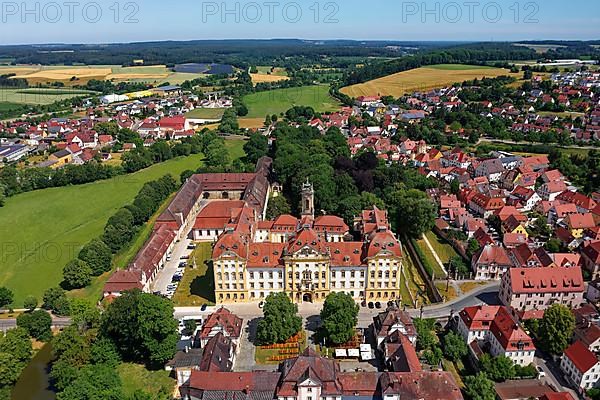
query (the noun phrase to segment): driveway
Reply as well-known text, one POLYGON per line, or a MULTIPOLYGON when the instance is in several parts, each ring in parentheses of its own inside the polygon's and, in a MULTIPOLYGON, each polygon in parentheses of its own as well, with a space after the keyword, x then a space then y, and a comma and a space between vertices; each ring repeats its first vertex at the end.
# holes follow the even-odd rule
POLYGON ((545 378, 540 378, 541 380, 545 380, 547 384, 554 387, 559 391, 566 391, 570 393, 573 397, 575 399, 579 398, 579 395, 573 390, 567 386, 568 384, 558 364, 550 358, 542 358, 539 350, 538 349, 534 360, 534 364, 541 367, 546 375, 545 378))
POLYGON ((171 256, 171 260, 167 262, 164 268, 158 272, 157 276, 152 283, 152 292, 158 291, 164 294, 167 290, 167 286, 172 283, 172 278, 181 262, 188 261, 186 260, 182 260, 181 257, 190 255, 193 250, 186 248, 193 242, 189 239, 183 239, 176 243, 171 256))

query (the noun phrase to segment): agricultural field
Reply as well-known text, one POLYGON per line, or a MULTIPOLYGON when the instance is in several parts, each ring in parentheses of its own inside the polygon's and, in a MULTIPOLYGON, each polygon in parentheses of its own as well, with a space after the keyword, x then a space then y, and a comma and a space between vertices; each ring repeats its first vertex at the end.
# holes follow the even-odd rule
MULTIPOLYGON (((42 105, 54 103, 54 102, 80 96, 85 96, 97 94, 96 92, 81 90, 70 89, 36 88, 0 88, 0 104, 7 103, 4 107, 7 110, 11 109, 10 104, 23 104, 42 105)), ((0 106, 1 111, 2 106, 0 106)))
POLYGON ((30 84, 41 84, 57 82, 61 82, 68 86, 81 85, 92 79, 103 80, 109 80, 117 82, 134 82, 157 83, 168 82, 172 84, 179 84, 185 81, 203 77, 206 76, 204 74, 192 73, 185 73, 173 72, 164 65, 123 67, 118 65, 69 66, 16 65, 18 66, 0 66, 0 74, 16 74, 15 78, 20 78, 27 79, 30 84))
POLYGON ((62 269, 65 264, 77 255, 82 246, 95 237, 100 235, 108 218, 119 208, 131 202, 144 183, 170 173, 177 178, 182 171, 199 167, 202 163, 203 155, 198 154, 167 161, 130 175, 120 176, 107 180, 84 185, 46 189, 21 194, 7 199, 5 206, 0 209, 0 224, 3 228, 0 232, 0 243, 2 243, 2 257, 0 257, 0 286, 6 286, 12 289, 15 294, 14 306, 21 307, 25 296, 33 295, 40 299, 45 289, 59 284, 62 279, 62 269))
POLYGON ((185 114, 186 118, 195 119, 193 118, 202 119, 212 119, 217 120, 221 119, 226 109, 222 108, 197 108, 185 114))
POLYGON ((257 66, 258 73, 251 73, 250 75, 254 84, 260 83, 271 82, 276 82, 289 79, 286 70, 283 68, 267 66, 257 66))
POLYGON ((295 105, 310 106, 319 112, 335 111, 339 109, 340 103, 335 99, 329 95, 329 86, 318 85, 320 86, 307 86, 279 89, 255 93, 246 96, 242 99, 248 108, 249 112, 246 118, 260 118, 262 123, 266 115, 277 114, 283 113, 295 105))
POLYGON ((491 78, 506 75, 520 77, 520 74, 511 74, 509 70, 500 68, 451 64, 437 65, 419 68, 394 74, 363 83, 345 87, 341 89, 341 92, 352 97, 381 95, 382 96, 388 95, 397 97, 417 91, 424 91, 451 85, 458 82, 462 82, 466 80, 479 79, 486 77, 491 78))

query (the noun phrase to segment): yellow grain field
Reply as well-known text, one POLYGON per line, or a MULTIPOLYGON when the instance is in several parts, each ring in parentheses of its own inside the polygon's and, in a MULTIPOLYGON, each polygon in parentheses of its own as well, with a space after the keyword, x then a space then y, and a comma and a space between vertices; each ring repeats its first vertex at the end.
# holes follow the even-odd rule
POLYGON ((251 77, 254 84, 261 83, 265 83, 276 82, 289 79, 289 77, 285 76, 258 73, 256 74, 250 74, 251 77))
POLYGON ((342 88, 341 92, 352 97, 381 95, 379 96, 391 96, 398 97, 418 91, 425 91, 450 85, 457 82, 462 82, 466 80, 479 79, 486 77, 491 78, 503 75, 507 75, 519 77, 519 74, 511 74, 509 70, 498 68, 485 68, 477 67, 469 68, 465 66, 461 69, 441 68, 433 66, 431 67, 423 67, 390 75, 363 83, 342 88))
POLYGON ((98 77, 103 76, 105 77, 112 73, 112 68, 95 68, 72 68, 50 69, 45 69, 29 74, 18 75, 14 78, 35 79, 43 79, 59 81, 69 80, 73 77, 82 78, 98 77))

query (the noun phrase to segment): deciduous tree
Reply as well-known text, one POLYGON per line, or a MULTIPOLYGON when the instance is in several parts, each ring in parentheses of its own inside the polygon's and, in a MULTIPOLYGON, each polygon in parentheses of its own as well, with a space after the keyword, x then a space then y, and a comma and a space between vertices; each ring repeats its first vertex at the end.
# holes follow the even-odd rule
POLYGON ((302 326, 302 319, 297 315, 298 311, 297 305, 293 304, 286 293, 280 293, 270 294, 265 300, 263 308, 264 318, 259 321, 257 328, 257 342, 264 345, 284 342, 301 330, 302 326))
POLYGON ((571 338, 575 327, 575 318, 571 311, 566 306, 556 303, 546 310, 539 326, 539 338, 542 345, 545 349, 553 354, 562 354, 564 350, 568 347, 571 338))
POLYGON ((52 323, 52 318, 48 312, 44 310, 37 310, 30 313, 26 313, 22 314, 17 317, 17 326, 25 329, 31 337, 44 341, 51 339, 52 335, 51 329, 52 323))
POLYGON ((93 275, 98 276, 105 272, 109 271, 111 269, 112 255, 112 251, 103 241, 98 238, 91 241, 83 247, 78 256, 79 259, 87 263, 91 269, 93 275))
POLYGON ((0 308, 3 308, 7 306, 13 302, 14 297, 13 292, 9 289, 5 287, 0 287, 0 308))
POLYGON ((444 336, 443 341, 443 352, 445 356, 449 359, 453 361, 457 361, 464 357, 468 354, 468 349, 467 345, 461 335, 454 332, 450 332, 444 336))
POLYGON ((468 398, 472 400, 496 400, 496 395, 494 382, 488 378, 484 372, 481 372, 476 375, 468 376, 464 379, 465 387, 464 391, 468 398))
POLYGON ((148 362, 152 364, 159 365, 171 359, 175 352, 178 339, 177 330, 177 322, 173 317, 173 306, 171 302, 163 298, 135 290, 126 292, 109 305, 102 318, 101 329, 102 334, 113 341, 124 359, 141 362, 148 362))
POLYGON ((340 292, 336 292, 328 295, 325 301, 320 315, 322 326, 322 332, 325 339, 331 343, 338 344, 346 343, 355 336, 355 330, 358 320, 358 314, 359 308, 350 294, 340 292))

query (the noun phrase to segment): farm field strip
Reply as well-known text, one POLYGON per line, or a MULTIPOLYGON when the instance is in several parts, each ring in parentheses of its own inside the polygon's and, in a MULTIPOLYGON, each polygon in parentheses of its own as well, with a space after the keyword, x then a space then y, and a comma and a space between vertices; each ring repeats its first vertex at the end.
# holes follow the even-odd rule
POLYGON ((479 79, 486 77, 492 78, 504 75, 518 76, 518 74, 511 74, 509 70, 499 68, 476 66, 470 66, 451 64, 441 64, 401 72, 359 84, 348 86, 341 89, 342 93, 353 97, 378 95, 382 96, 389 95, 397 97, 417 91, 425 91, 450 85, 457 82, 462 82, 466 80, 479 79))

